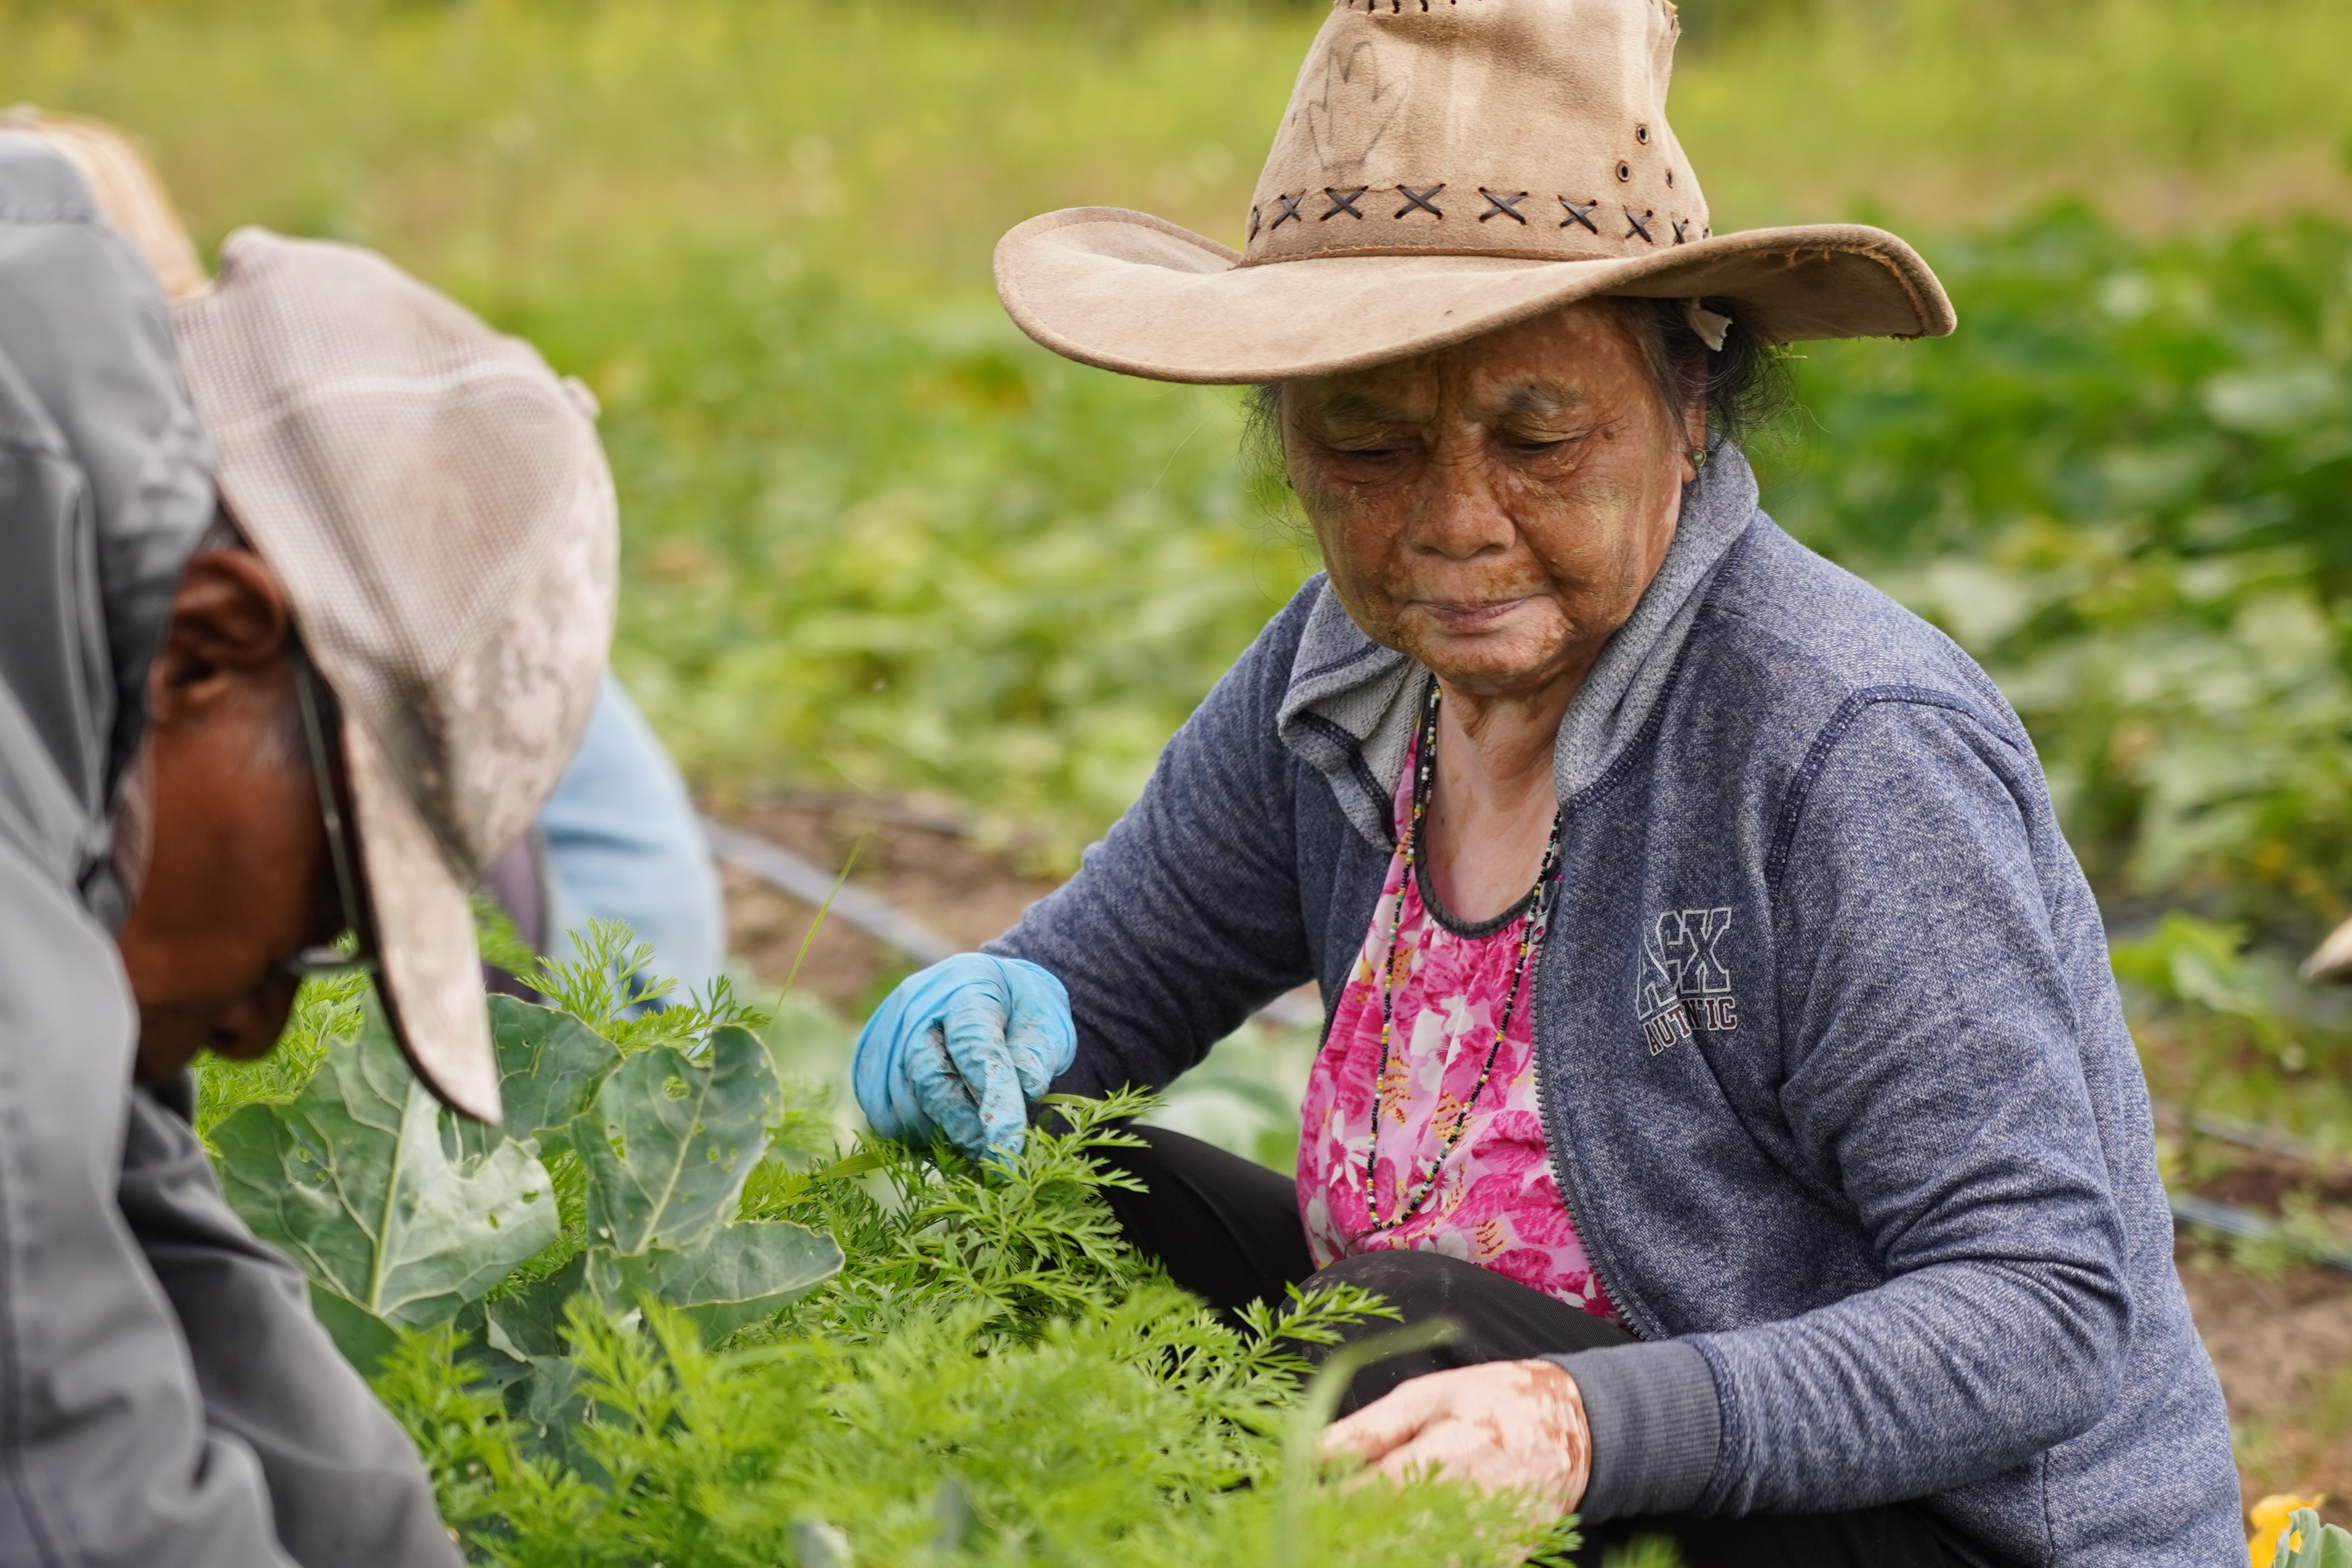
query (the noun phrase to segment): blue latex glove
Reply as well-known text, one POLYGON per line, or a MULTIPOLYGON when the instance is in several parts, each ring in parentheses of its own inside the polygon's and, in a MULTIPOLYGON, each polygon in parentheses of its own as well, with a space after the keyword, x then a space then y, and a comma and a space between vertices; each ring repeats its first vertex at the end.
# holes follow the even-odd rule
POLYGON ((930 966, 901 982, 869 1019, 856 1044, 853 1071, 854 1092, 870 1125, 884 1136, 926 1144, 938 1132, 974 1159, 1021 1149, 1027 1122, 1026 1109, 1076 1058, 1075 1029, 1066 991, 1056 976, 1028 962, 966 952, 930 966))

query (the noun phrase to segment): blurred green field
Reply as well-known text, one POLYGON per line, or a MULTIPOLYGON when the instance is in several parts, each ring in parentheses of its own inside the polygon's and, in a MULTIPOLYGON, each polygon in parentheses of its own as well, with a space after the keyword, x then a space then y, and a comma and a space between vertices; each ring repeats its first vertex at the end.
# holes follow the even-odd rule
MULTIPOLYGON (((1160 742, 1309 563, 1236 471, 1230 396, 1124 382, 1053 361, 1006 327, 986 287, 987 253, 1002 228, 1036 211, 1080 202, 1140 205, 1234 239, 1260 154, 1319 8, 1308 4, 740 0, 317 0, 45 5, 0 5, 0 98, 109 116, 146 138, 205 244, 243 222, 370 243, 540 344, 599 390, 624 497, 629 567, 619 666, 700 784, 723 799, 790 785, 933 794, 1064 860, 1132 796, 1160 742)), ((1938 239, 2016 222, 2058 195, 2079 192, 2128 232, 2200 237, 2294 206, 2352 212, 2352 108, 2336 65, 2352 52, 2352 9, 2335 0, 2130 0, 2055 8, 2007 0, 1714 0, 1694 5, 1673 111, 1714 198, 1718 226, 1876 213, 1938 239)), ((1834 359, 1864 381, 1926 354, 1878 346, 1834 359)))
MULTIPOLYGON (((987 253, 1004 226, 1056 205, 1133 204, 1231 239, 1318 5, 1245 0, 175 0, 0 4, 0 99, 108 116, 145 138, 206 246, 242 222, 370 243, 522 334, 597 388, 623 499, 627 554, 619 667, 700 787, 720 804, 794 787, 932 796, 1062 865, 1133 796, 1163 739, 1311 564, 1297 531, 1238 465, 1232 395, 1129 382, 1056 361, 1006 325, 987 287, 987 253)), ((1808 412, 1759 452, 1770 507, 1798 533, 1935 616, 1991 667, 2027 716, 2101 896, 2128 923, 2184 905, 2290 952, 2352 909, 2352 8, 2340 1, 1694 0, 1672 110, 1724 227, 1861 215, 1904 226, 1944 272, 1964 324, 1948 342, 1814 346, 1793 363, 1808 412)))

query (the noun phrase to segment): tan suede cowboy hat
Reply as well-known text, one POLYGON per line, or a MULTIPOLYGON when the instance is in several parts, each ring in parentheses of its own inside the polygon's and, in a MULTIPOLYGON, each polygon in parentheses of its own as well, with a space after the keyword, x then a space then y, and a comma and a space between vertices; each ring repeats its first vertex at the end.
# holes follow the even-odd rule
POLYGON ((1714 236, 1701 187, 1664 115, 1677 21, 1670 0, 1337 0, 1301 70, 1253 201, 1243 253, 1143 213, 1092 206, 1046 214, 1012 229, 996 247, 995 283, 1009 315, 1039 343, 1080 362, 1152 379, 1214 384, 1269 382, 1360 368, 1448 345, 1588 297, 1614 294, 1706 301, 1685 309, 1696 328, 1719 348, 1726 324, 1772 343, 1831 337, 1945 335, 1957 322, 1944 290, 1921 258, 1898 237, 1861 225, 1802 226, 1714 236))

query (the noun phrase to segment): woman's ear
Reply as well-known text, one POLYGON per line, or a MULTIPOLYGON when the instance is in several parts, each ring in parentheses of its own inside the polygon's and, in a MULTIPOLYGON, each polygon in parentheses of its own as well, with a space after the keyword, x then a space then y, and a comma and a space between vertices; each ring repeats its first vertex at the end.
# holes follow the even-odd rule
POLYGON ((202 550, 189 561, 174 593, 164 646, 152 668, 150 689, 153 721, 160 728, 215 700, 230 679, 274 665, 289 652, 292 633, 290 607, 281 584, 266 562, 250 549, 202 550))
POLYGON ((1703 398, 1695 398, 1685 405, 1682 420, 1684 483, 1694 481, 1706 462, 1708 427, 1706 405, 1703 398))

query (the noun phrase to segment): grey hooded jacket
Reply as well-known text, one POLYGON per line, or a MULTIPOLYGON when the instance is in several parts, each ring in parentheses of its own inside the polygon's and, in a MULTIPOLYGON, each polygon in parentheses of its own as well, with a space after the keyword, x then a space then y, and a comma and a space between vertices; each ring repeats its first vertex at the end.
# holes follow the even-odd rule
POLYGON ((119 787, 146 727, 145 683, 184 563, 215 512, 210 449, 178 384, 164 301, 135 249, 102 226, 79 176, 37 141, 0 132, 0 1563, 92 1568, 455 1567, 416 1453, 314 1321, 301 1274, 256 1240, 226 1205, 189 1124, 185 1081, 159 1096, 131 1089, 136 1011, 110 934, 125 911, 109 829, 119 787))
MULTIPOLYGON (((2097 908, 2056 823, 2031 742, 1994 685, 1941 634, 1793 542, 1757 509, 1754 479, 1736 451, 1719 449, 1692 488, 1662 571, 1572 700, 1555 752, 1565 868, 1536 990, 1538 1089, 1556 1179, 1609 1293, 1642 1342, 1570 1356, 1594 1433, 1587 1516, 1827 1511, 1921 1497, 1966 1538, 2026 1563, 2217 1565, 2243 1558, 2226 1414, 2176 1276, 2146 1089, 2109 973, 2097 908)), ((1057 1091, 1166 1085, 1269 997, 1311 976, 1333 1000, 1355 964, 1391 850, 1390 806, 1425 670, 1362 637, 1318 576, 1270 624, 1165 750, 1149 787, 1074 878, 990 949, 1041 963, 1067 985, 1080 1047, 1057 1091)))

